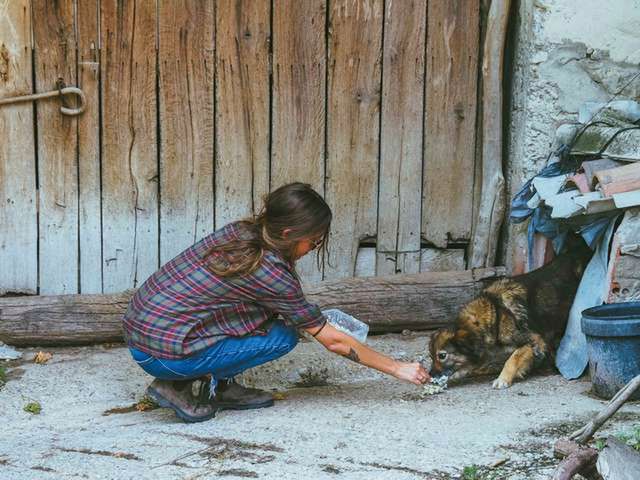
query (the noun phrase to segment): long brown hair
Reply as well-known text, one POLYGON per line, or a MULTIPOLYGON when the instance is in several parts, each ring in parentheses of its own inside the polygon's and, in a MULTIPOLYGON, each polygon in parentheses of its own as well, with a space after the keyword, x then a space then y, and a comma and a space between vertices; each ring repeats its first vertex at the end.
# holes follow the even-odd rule
POLYGON ((230 242, 212 247, 205 256, 207 267, 215 274, 221 276, 243 275, 254 271, 259 265, 266 251, 270 250, 278 253, 293 266, 295 247, 298 242, 312 238, 319 239, 317 255, 318 269, 327 254, 328 237, 332 215, 329 207, 322 197, 307 184, 297 182, 284 185, 265 196, 263 208, 257 216, 240 222, 250 234, 230 242), (287 234, 283 235, 284 230, 288 230, 287 234))

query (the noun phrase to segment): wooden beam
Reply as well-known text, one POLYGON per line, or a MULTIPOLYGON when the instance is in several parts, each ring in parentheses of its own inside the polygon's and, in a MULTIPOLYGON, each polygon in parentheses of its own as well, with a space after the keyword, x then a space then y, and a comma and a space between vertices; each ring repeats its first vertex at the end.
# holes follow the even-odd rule
POLYGON ((469 266, 474 267, 494 265, 500 228, 506 210, 505 183, 502 171, 502 121, 503 99, 502 87, 505 46, 511 0, 496 0, 491 2, 488 18, 488 26, 484 46, 482 72, 483 95, 482 142, 481 192, 479 209, 474 219, 473 238, 469 266))
MULTIPOLYGON (((464 271, 432 272, 410 275, 395 275, 384 277, 356 278, 324 282, 310 287, 306 290, 307 298, 322 308, 338 308, 368 323, 372 333, 401 331, 405 329, 424 330, 439 328, 453 321, 460 307, 475 297, 481 290, 498 277, 504 275, 504 268, 488 268, 464 271)), ((121 320, 133 292, 129 290, 121 293, 105 295, 25 296, 0 298, 0 341, 17 346, 44 345, 73 345, 122 341, 121 320)))

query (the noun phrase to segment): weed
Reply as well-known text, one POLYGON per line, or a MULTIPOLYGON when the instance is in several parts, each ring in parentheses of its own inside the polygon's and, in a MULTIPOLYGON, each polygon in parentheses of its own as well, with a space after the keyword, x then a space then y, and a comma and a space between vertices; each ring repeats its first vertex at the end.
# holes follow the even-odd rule
POLYGON ((606 444, 606 440, 601 438, 595 440, 594 445, 595 449, 599 450, 599 451, 603 449, 604 448, 606 444))
POLYGON ((5 382, 6 384, 6 371, 4 367, 2 366, 0 366, 0 386, 2 386, 5 382))
POLYGON ((635 449, 636 451, 640 451, 640 425, 635 427, 629 432, 625 432, 617 434, 616 438, 621 441, 635 449))
POLYGON ((148 396, 146 395, 142 397, 142 398, 135 406, 136 410, 140 411, 141 412, 147 411, 155 409, 159 407, 158 404, 154 401, 148 396))
POLYGON ((473 466, 467 466, 463 467, 462 480, 481 480, 479 469, 480 468, 476 465, 471 465, 473 466))
POLYGON ((33 414, 40 414, 42 409, 42 408, 39 402, 31 402, 27 404, 26 404, 23 409, 24 411, 33 414))

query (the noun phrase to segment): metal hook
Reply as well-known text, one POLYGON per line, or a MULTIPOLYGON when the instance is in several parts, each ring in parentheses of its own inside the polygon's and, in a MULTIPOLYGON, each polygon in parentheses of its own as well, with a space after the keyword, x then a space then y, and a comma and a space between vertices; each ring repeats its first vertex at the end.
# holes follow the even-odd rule
POLYGON ((86 107, 86 98, 84 93, 80 88, 74 87, 65 87, 54 91, 3 99, 0 99, 0 105, 11 104, 29 101, 33 101, 55 97, 62 97, 66 95, 77 95, 79 104, 76 108, 71 108, 61 105, 60 110, 63 115, 74 116, 82 114, 86 107))

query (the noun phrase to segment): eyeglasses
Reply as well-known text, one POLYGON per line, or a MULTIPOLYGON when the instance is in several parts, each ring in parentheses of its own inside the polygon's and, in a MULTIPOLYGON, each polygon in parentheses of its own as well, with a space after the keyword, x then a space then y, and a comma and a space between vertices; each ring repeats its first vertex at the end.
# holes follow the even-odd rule
POLYGON ((311 245, 313 251, 314 250, 318 248, 323 244, 324 239, 322 236, 321 238, 314 240, 309 240, 309 244, 311 245))

